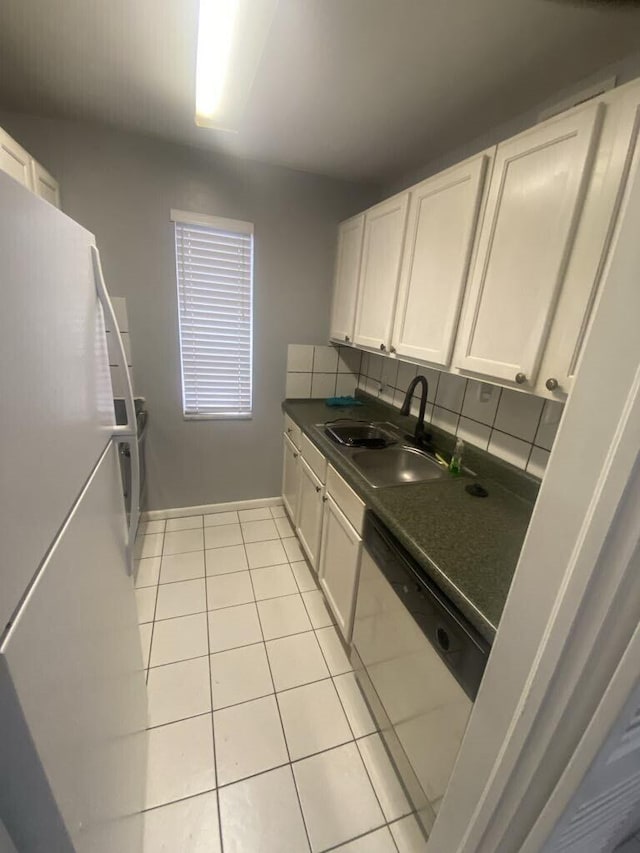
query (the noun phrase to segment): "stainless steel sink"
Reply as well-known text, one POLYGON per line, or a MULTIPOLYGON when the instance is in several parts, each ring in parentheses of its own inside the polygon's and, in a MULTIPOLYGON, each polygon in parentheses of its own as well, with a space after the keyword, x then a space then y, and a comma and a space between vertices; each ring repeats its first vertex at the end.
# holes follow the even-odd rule
POLYGON ((397 443, 398 437, 394 432, 390 431, 391 425, 346 419, 340 419, 325 424, 325 434, 339 445, 353 448, 362 447, 374 447, 378 449, 397 443))
POLYGON ((418 449, 405 446, 375 450, 359 450, 353 453, 350 458, 352 463, 373 487, 380 487, 423 482, 449 477, 446 467, 418 449))

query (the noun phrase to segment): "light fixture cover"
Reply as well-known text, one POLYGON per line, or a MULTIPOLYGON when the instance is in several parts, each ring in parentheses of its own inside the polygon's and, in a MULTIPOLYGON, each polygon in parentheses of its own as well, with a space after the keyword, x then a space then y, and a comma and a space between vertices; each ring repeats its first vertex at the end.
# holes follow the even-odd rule
POLYGON ((279 0, 200 0, 196 78, 196 125, 233 131, 237 129, 250 93, 279 0))

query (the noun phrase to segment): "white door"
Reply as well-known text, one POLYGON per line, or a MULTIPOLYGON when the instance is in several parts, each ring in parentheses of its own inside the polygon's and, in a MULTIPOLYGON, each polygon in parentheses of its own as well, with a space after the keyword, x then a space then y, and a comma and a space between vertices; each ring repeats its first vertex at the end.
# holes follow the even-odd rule
POLYGON ((365 225, 356 314, 355 342, 360 345, 385 351, 390 347, 391 335, 405 229, 409 194, 405 192, 388 199, 365 213, 365 225))
POLYGON ((445 366, 449 366, 476 230, 476 225, 488 159, 487 154, 481 154, 423 182, 410 191, 409 210, 392 345, 399 354, 445 366))
POLYGON ((324 489, 322 484, 302 456, 299 460, 299 490, 297 516, 297 535, 312 567, 316 568, 319 553, 323 511, 323 498, 324 489))
POLYGON ((360 268, 364 227, 364 213, 340 224, 338 231, 338 240, 330 332, 330 336, 333 340, 348 342, 353 340, 358 283, 360 268))
POLYGON ((458 347, 454 356, 454 365, 462 369, 503 380, 509 380, 529 388, 533 387, 564 273, 591 168, 601 110, 600 105, 591 105, 549 121, 498 146, 476 255, 465 302, 458 347))
POLYGON ((0 171, 6 172, 13 178, 29 189, 33 189, 33 185, 30 155, 3 130, 0 127, 0 171))
POLYGON ((0 646, 0 750, 3 776, 12 783, 0 786, 0 813, 19 850, 73 850, 77 853, 139 853, 142 847, 141 809, 144 803, 146 775, 146 689, 132 577, 127 574, 126 549, 127 539, 117 447, 112 442, 102 456, 0 646))
POLYGON ((40 197, 44 199, 59 209, 60 203, 59 186, 56 180, 36 161, 31 159, 33 191, 40 197))
POLYGON ((297 511, 299 484, 299 452, 285 434, 284 439, 283 472, 282 497, 284 506, 295 529, 297 523, 297 511))
POLYGON ((330 496, 326 496, 322 528, 322 537, 319 570, 319 581, 345 641, 350 642, 352 630, 362 542, 361 538, 330 496))

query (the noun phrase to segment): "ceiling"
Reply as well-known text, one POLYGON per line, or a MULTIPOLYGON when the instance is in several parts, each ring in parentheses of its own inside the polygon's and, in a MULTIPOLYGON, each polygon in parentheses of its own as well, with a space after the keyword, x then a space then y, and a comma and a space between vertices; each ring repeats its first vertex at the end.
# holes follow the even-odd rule
POLYGON ((318 173, 357 179, 386 180, 421 164, 542 102, 560 89, 637 50, 640 43, 640 8, 538 0, 280 0, 246 109, 237 134, 195 127, 194 103, 198 0, 2 0, 0 12, 0 107, 23 112, 95 120, 177 141, 318 173))

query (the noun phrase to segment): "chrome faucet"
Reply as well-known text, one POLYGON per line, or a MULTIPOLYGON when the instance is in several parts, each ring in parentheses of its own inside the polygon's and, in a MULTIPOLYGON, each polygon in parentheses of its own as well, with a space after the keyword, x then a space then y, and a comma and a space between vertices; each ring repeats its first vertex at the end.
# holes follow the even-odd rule
POLYGON ((408 386, 403 404, 400 411, 401 415, 406 416, 410 414, 410 407, 414 391, 417 385, 421 384, 422 390, 418 417, 414 434, 414 439, 417 444, 426 443, 430 443, 430 437, 425 435, 425 429, 424 420, 428 394, 428 381, 424 375, 417 375, 408 386))

